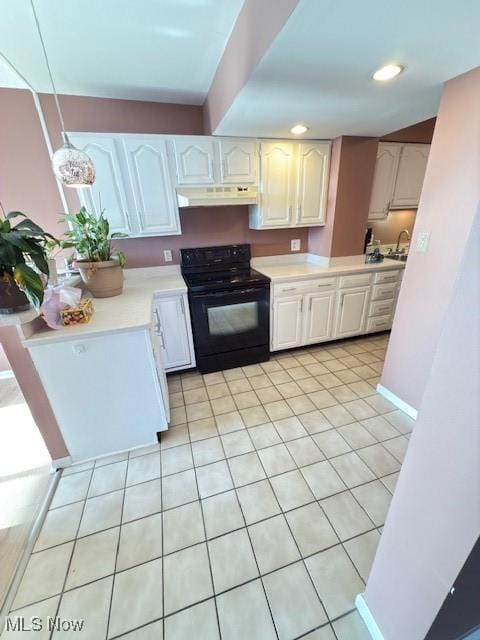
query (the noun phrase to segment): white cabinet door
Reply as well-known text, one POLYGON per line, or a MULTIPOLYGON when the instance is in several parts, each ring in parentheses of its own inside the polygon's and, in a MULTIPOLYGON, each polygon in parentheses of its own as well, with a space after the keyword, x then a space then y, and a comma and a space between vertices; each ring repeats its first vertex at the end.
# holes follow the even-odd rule
POLYGON ((136 137, 126 136, 123 141, 125 147, 132 186, 138 225, 138 235, 172 235, 181 233, 179 216, 173 183, 170 173, 165 139, 156 136, 148 137, 136 137))
POLYGON ((286 142, 264 142, 261 146, 261 201, 260 205, 261 211, 261 219, 260 228, 289 227, 292 223, 294 164, 294 145, 286 142))
POLYGON ((81 203, 91 213, 98 216, 103 209, 110 224, 110 231, 130 234, 132 230, 128 217, 129 206, 125 184, 125 177, 122 173, 122 157, 123 151, 121 144, 120 137, 115 136, 111 137, 79 134, 72 133, 68 136, 74 145, 88 154, 93 161, 96 171, 96 178, 92 187, 78 189, 77 193, 81 203))
POLYGON ((165 410, 167 422, 170 422, 170 400, 165 365, 163 359, 161 333, 155 316, 153 320, 150 334, 155 368, 165 410))
POLYGON ((316 226, 325 224, 329 172, 330 152, 330 143, 301 143, 298 148, 297 161, 297 194, 296 225, 301 226, 316 226))
POLYGON ((363 333, 365 330, 365 323, 367 312, 369 299, 370 287, 363 287, 361 288, 346 289, 338 291, 337 306, 337 317, 335 337, 341 338, 363 333))
POLYGON ((379 143, 378 147, 376 163, 372 190, 369 209, 368 220, 385 218, 388 213, 393 196, 393 192, 397 173, 401 149, 401 145, 395 144, 379 143))
POLYGON ((418 206, 427 164, 430 146, 425 144, 406 144, 402 148, 392 202, 392 206, 397 207, 416 207, 418 206))
POLYGON ((308 344, 315 343, 332 339, 333 335, 333 326, 334 308, 335 292, 320 294, 313 294, 307 295, 305 299, 306 311, 306 315, 304 337, 303 343, 308 344))
POLYGON ((302 324, 303 296, 300 295, 276 299, 273 306, 273 327, 272 346, 273 350, 293 348, 302 345, 302 324))
POLYGON ((232 139, 225 138, 218 141, 221 182, 227 184, 245 184, 256 183, 258 179, 258 145, 254 140, 232 139))
POLYGON ((192 186, 210 184, 214 184, 217 180, 215 169, 215 146, 213 138, 204 136, 184 136, 172 138, 174 151, 177 180, 178 185, 188 185, 192 186))
POLYGON ((167 371, 185 368, 194 365, 189 313, 187 295, 173 295, 169 296, 156 297, 154 301, 154 311, 157 328, 155 332, 161 335, 163 362, 167 371))

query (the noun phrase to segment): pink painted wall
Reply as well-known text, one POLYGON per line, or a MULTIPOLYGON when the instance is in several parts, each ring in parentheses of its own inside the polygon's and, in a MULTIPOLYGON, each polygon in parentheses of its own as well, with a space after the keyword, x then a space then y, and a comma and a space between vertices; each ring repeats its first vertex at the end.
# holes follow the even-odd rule
POLYGON ((16 378, 50 454, 53 459, 59 459, 69 455, 54 415, 28 351, 23 347, 16 326, 0 328, 0 341, 10 362, 16 378))
POLYGON ((163 249, 172 249, 173 263, 178 263, 180 259, 179 249, 197 246, 210 246, 237 243, 251 243, 252 257, 290 253, 290 239, 301 239, 301 251, 308 251, 308 229, 291 229, 254 231, 248 228, 248 206, 224 207, 196 208, 181 210, 180 215, 182 230, 182 235, 153 238, 129 239, 122 240, 116 243, 125 253, 128 267, 131 268, 164 264, 163 249))
POLYGON ((309 234, 309 247, 311 252, 326 256, 336 257, 362 254, 367 223, 369 203, 375 165, 378 140, 374 138, 344 136, 333 141, 326 226, 318 228, 311 228, 309 234))
POLYGON ((466 243, 480 199, 480 115, 480 67, 446 83, 442 96, 412 241, 413 249, 419 233, 425 231, 431 234, 427 253, 419 253, 412 249, 406 268, 381 381, 383 385, 414 408, 419 408, 426 386, 446 311, 453 290, 466 243))
POLYGON ((279 32, 298 3, 298 0, 246 0, 237 19, 221 60, 218 66, 204 106, 205 133, 213 133, 223 117, 228 110, 237 94, 243 86, 275 37, 279 32))
MULTIPOLYGON (((386 640, 423 640, 478 537, 480 529, 480 408, 478 392, 480 388, 480 326, 478 312, 480 305, 480 208, 459 270, 456 268, 455 287, 447 293, 448 305, 442 317, 442 327, 418 416, 365 592, 365 600, 383 635, 386 640)), ((478 593, 457 591, 452 598, 478 598, 478 593)), ((451 98, 452 84, 444 93, 444 100, 451 98)), ((465 81, 454 82, 458 90, 465 81)), ((480 162, 476 163, 476 170, 480 172, 480 162)), ((443 122, 440 114, 439 128, 443 122)))
POLYGON ((57 222, 59 213, 63 210, 55 178, 51 170, 48 153, 31 93, 27 90, 13 89, 0 89, 0 200, 5 210, 20 210, 29 214, 33 219, 48 230, 58 232, 57 222))

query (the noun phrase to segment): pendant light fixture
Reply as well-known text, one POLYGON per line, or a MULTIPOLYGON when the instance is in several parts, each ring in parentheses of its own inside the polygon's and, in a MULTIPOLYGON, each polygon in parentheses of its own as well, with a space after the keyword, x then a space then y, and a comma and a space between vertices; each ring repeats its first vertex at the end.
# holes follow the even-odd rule
POLYGON ((31 5, 47 68, 53 92, 55 102, 62 130, 63 146, 54 153, 52 159, 52 168, 56 177, 64 186, 76 188, 83 188, 91 186, 94 182, 95 178, 95 168, 92 161, 88 155, 74 146, 70 141, 66 133, 64 121, 45 46, 33 0, 30 0, 31 5))

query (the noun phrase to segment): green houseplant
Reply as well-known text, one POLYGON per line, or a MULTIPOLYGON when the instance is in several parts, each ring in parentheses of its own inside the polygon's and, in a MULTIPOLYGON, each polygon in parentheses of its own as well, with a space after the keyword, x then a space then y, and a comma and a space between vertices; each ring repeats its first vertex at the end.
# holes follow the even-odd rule
POLYGON ((38 310, 43 302, 44 288, 49 276, 46 245, 55 239, 31 220, 24 213, 17 211, 12 211, 0 217, 0 313, 15 313, 28 309, 31 303, 38 310), (36 270, 26 263, 35 264, 36 270), (15 218, 21 219, 13 225, 15 218))
POLYGON ((74 248, 78 257, 74 262, 74 267, 79 269, 81 277, 94 297, 109 297, 121 294, 123 289, 123 268, 125 261, 123 253, 115 249, 112 244, 112 240, 126 236, 125 234, 117 233, 110 233, 109 223, 103 212, 97 217, 89 213, 83 206, 77 214, 65 214, 64 219, 71 227, 65 234, 65 239, 56 242, 63 249, 74 248))

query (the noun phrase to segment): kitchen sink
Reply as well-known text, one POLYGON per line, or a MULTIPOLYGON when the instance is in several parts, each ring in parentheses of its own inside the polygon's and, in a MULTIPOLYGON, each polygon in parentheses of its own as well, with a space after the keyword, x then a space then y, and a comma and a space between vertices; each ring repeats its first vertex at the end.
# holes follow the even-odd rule
POLYGON ((409 254, 397 252, 393 252, 391 253, 386 254, 386 258, 404 262, 406 262, 409 254))

